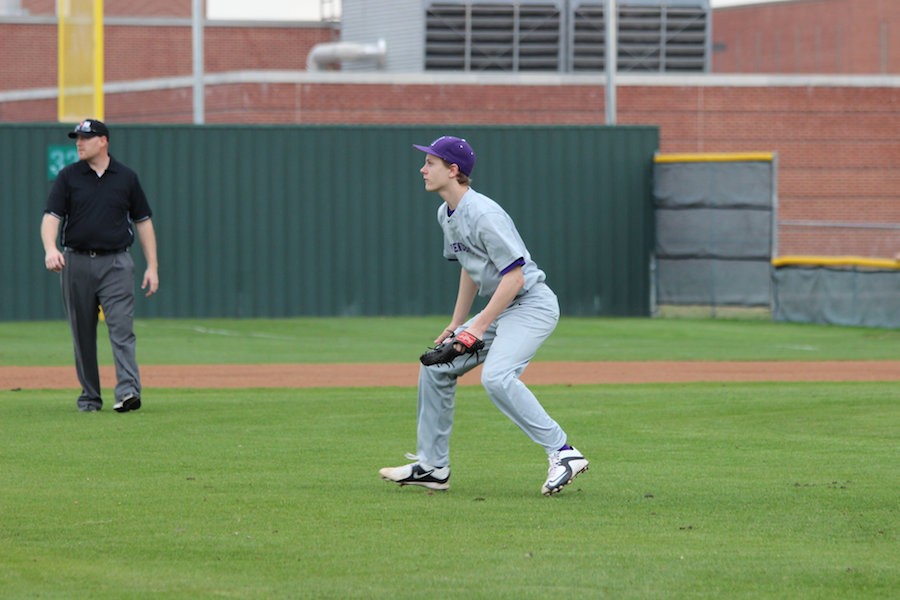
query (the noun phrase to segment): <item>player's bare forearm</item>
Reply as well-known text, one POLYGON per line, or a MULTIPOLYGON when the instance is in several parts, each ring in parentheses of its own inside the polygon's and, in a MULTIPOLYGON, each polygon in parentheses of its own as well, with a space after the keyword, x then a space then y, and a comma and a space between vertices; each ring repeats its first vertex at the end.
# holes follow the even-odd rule
POLYGON ((464 323, 467 319, 477 291, 477 286, 464 269, 460 269, 460 276, 458 293, 452 316, 450 322, 444 330, 433 342, 438 344, 453 334, 457 327, 464 323))
POLYGON ((45 252, 45 265, 48 270, 58 272, 65 266, 65 259, 57 246, 57 240, 59 232, 60 221, 56 216, 49 214, 45 214, 42 219, 40 231, 42 242, 45 252))
POLYGON ((157 248, 155 230, 151 219, 146 219, 136 223, 139 239, 148 268, 158 269, 157 254, 157 248))
POLYGON ((504 274, 497 288, 485 307, 472 322, 466 330, 479 339, 482 339, 486 330, 513 301, 524 286, 524 276, 521 267, 517 267, 504 274))
POLYGON ((155 231, 151 219, 147 219, 136 223, 139 239, 147 265, 142 282, 141 288, 146 290, 146 296, 152 296, 158 289, 159 284, 157 250, 155 231))
POLYGON ((477 286, 465 270, 461 269, 458 293, 452 319, 452 324, 454 328, 466 321, 475 297, 477 293, 477 286))

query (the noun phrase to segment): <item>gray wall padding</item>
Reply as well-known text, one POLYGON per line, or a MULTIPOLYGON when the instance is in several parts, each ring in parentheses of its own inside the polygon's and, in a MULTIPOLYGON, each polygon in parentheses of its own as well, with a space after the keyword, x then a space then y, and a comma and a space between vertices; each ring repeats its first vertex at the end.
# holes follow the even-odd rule
POLYGON ((657 299, 660 304, 690 304, 746 306, 768 306, 770 302, 771 269, 768 262, 711 259, 657 259, 657 299))
POLYGON ((697 162, 693 163, 657 163, 655 167, 654 198, 658 207, 671 208, 700 207, 747 208, 772 209, 772 162, 697 162))
POLYGON ((780 321, 894 328, 900 327, 900 270, 879 270, 820 267, 782 267, 774 270, 774 298, 773 319, 780 321))
POLYGON ((653 192, 655 209, 656 304, 693 304, 751 306, 769 306, 771 302, 771 260, 773 233, 774 162, 765 161, 728 162, 708 161, 700 162, 655 163, 653 192))
POLYGON ((657 226, 656 253, 658 257, 678 258, 692 258, 709 257, 769 260, 771 251, 772 220, 771 211, 751 210, 728 210, 699 208, 691 210, 674 210, 659 208, 655 211, 657 226))

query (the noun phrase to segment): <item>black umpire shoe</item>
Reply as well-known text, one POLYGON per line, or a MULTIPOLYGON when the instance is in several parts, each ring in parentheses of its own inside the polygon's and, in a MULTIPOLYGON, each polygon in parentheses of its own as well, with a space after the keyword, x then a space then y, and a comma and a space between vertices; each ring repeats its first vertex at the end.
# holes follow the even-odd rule
POLYGON ((115 403, 114 408, 115 411, 119 413, 137 410, 141 408, 141 401, 140 397, 134 394, 129 394, 115 403))

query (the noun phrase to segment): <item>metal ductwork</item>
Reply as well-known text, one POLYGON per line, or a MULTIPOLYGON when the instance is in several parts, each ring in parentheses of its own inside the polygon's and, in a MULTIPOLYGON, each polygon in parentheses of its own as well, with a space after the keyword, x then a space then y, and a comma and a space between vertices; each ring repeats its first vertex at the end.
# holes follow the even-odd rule
POLYGON ((367 44, 348 42, 321 43, 314 46, 308 54, 306 66, 308 71, 318 71, 324 66, 341 64, 350 61, 365 61, 375 63, 379 69, 384 68, 386 56, 386 43, 384 39, 380 39, 376 44, 367 44))
POLYGON ((23 10, 21 4, 21 0, 0 0, 0 15, 5 16, 18 16, 27 14, 27 11, 23 10))

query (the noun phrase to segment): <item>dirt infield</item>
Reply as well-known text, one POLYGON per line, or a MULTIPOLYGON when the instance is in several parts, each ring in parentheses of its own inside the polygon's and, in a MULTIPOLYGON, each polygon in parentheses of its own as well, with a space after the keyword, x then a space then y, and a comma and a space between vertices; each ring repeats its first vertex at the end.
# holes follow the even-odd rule
MULTIPOLYGON (((521 379, 528 384, 602 384, 667 383, 713 381, 900 381, 900 361, 844 361, 798 362, 536 362, 531 364, 521 379)), ((335 387, 416 386, 418 364, 276 364, 254 365, 146 365, 141 368, 144 387, 200 388, 335 387)), ((79 388, 73 366, 63 367, 0 367, 0 390, 79 388)), ((115 381, 112 367, 102 367, 101 380, 104 387, 113 386, 115 381)), ((479 368, 460 379, 461 385, 476 385, 480 383, 479 368)))

